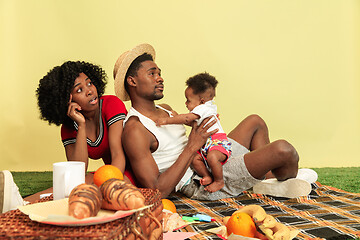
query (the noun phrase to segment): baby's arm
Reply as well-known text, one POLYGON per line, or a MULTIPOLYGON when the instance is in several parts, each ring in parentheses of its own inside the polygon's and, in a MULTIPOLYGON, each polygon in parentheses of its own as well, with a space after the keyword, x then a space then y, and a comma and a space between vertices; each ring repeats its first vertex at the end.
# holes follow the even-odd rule
POLYGON ((185 114, 179 114, 173 117, 159 118, 155 121, 156 125, 159 126, 169 124, 182 124, 191 125, 191 123, 195 120, 199 118, 199 116, 193 113, 187 113, 185 114))

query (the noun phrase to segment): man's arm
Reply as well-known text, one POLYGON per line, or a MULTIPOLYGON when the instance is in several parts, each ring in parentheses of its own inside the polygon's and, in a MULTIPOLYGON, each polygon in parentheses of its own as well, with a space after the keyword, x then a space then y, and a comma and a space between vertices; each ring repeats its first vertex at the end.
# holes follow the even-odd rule
POLYGON ((199 116, 193 113, 188 113, 184 114, 179 114, 172 117, 160 118, 159 118, 156 120, 155 121, 156 125, 159 126, 169 124, 184 124, 190 126, 194 120, 199 119, 199 116))
POLYGON ((154 143, 156 143, 156 139, 141 123, 137 118, 133 117, 126 123, 122 138, 124 149, 130 161, 135 177, 142 187, 157 189, 161 191, 163 197, 167 197, 175 188, 175 187, 181 179, 190 165, 192 158, 197 154, 196 152, 205 142, 208 137, 217 131, 217 130, 208 133, 207 130, 213 123, 208 124, 205 128, 203 124, 199 126, 194 126, 189 136, 189 140, 183 151, 173 165, 163 173, 160 173, 156 163, 151 153, 151 148, 154 143))

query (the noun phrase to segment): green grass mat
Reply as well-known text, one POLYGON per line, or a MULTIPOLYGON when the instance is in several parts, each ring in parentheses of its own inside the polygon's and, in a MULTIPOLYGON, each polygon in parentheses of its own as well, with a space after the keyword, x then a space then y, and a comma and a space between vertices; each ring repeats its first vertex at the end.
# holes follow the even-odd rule
POLYGON ((344 190, 349 192, 360 193, 360 167, 347 167, 345 168, 313 168, 318 174, 318 180, 321 184, 334 187, 340 189, 344 190))
MULTIPOLYGON (((359 179, 360 175, 360 167, 348 167, 344 168, 313 168, 318 174, 318 180, 321 184, 330 186, 341 189, 346 191, 360 193, 360 183, 359 179)), ((24 197, 49 188, 52 187, 52 172, 12 172, 14 179, 20 190, 20 194, 24 197)))

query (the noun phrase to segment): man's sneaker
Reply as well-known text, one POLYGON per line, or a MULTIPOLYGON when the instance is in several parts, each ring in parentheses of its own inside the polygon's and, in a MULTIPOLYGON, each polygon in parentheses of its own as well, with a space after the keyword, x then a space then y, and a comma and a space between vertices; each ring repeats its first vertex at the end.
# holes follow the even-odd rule
POLYGON ((12 174, 7 170, 3 170, 5 171, 0 171, 0 207, 1 213, 4 213, 10 210, 16 209, 18 207, 16 206, 24 205, 26 204, 20 194, 18 188, 13 179, 12 174))
POLYGON ((291 178, 287 180, 283 181, 279 181, 274 178, 270 179, 267 179, 260 182, 253 187, 253 192, 257 194, 262 194, 274 196, 279 197, 294 198, 302 196, 307 196, 311 191, 311 184, 308 182, 304 180, 295 178, 291 178))
POLYGON ((318 175, 315 171, 311 169, 303 168, 298 170, 298 173, 296 178, 299 179, 305 180, 310 183, 314 183, 316 182, 318 178, 318 175))

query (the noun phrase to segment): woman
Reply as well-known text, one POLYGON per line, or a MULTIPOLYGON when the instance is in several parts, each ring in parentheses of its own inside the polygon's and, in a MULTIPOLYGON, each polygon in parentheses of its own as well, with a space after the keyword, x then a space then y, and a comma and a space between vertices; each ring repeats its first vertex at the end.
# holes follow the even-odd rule
MULTIPOLYGON (((117 167, 124 173, 125 169, 125 158, 122 146, 121 139, 123 128, 123 121, 127 113, 125 106, 122 101, 115 96, 109 95, 104 97, 103 95, 107 81, 107 77, 105 73, 99 66, 86 62, 79 62, 67 61, 60 66, 56 66, 51 70, 42 78, 36 91, 41 118, 49 122, 49 124, 62 125, 61 130, 62 141, 65 148, 66 156, 68 161, 80 161, 84 162, 87 170, 89 158, 96 159, 102 158, 104 163, 113 165, 117 167)), ((92 182, 92 174, 86 176, 86 182, 92 182)))

